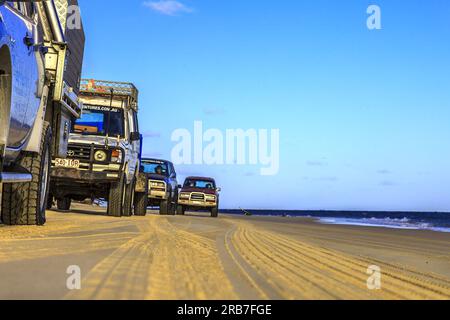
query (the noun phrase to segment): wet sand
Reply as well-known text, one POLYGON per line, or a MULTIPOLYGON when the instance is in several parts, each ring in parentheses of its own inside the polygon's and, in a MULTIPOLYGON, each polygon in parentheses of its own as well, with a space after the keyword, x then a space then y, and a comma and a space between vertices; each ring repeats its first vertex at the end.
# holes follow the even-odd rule
POLYGON ((146 217, 113 218, 104 216, 103 210, 96 207, 78 205, 74 211, 68 213, 48 211, 48 224, 43 227, 9 227, 0 225, 0 299, 450 299, 450 234, 428 231, 320 224, 310 219, 304 218, 220 216, 217 220, 201 214, 181 216, 159 216, 150 212, 146 217), (81 290, 69 290, 66 285, 67 268, 72 265, 80 266, 81 273, 81 290), (381 269, 381 289, 369 290, 367 286, 367 268, 374 265, 381 269))

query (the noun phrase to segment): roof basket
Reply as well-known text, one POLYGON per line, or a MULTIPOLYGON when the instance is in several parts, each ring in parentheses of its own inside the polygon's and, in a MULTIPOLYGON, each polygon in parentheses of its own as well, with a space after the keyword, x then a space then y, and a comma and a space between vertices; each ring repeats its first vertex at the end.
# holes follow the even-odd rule
POLYGON ((89 79, 82 79, 80 82, 80 90, 81 94, 85 94, 104 95, 109 96, 112 94, 118 96, 125 96, 130 97, 133 102, 137 105, 138 99, 138 90, 132 83, 120 82, 108 81, 89 79))

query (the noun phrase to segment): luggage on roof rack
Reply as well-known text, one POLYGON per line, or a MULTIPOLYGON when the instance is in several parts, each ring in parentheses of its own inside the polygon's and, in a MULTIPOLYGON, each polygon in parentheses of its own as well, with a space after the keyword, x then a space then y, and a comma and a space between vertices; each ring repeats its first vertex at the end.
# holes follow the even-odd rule
POLYGON ((110 95, 112 93, 115 95, 119 95, 130 96, 137 104, 138 96, 138 89, 132 83, 122 82, 109 81, 89 79, 82 79, 80 85, 80 91, 84 93, 90 93, 110 95))
POLYGON ((138 100, 138 90, 134 84, 126 82, 107 81, 103 80, 87 79, 82 79, 80 83, 80 94, 86 96, 97 96, 106 97, 110 98, 115 99, 119 97, 126 97, 129 101, 128 105, 133 108, 137 110, 138 100))

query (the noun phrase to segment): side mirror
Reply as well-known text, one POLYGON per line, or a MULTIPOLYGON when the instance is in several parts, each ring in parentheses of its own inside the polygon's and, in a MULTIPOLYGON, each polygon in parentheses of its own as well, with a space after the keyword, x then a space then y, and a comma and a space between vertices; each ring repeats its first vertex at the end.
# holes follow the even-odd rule
POLYGON ((178 188, 181 189, 182 189, 182 185, 178 185, 178 188))
POLYGON ((177 176, 176 173, 172 173, 170 177, 170 178, 175 179, 176 179, 177 176))
POLYGON ((221 192, 221 188, 219 187, 217 187, 216 190, 217 192, 221 192))
POLYGON ((139 132, 132 132, 130 135, 130 140, 131 142, 140 141, 141 137, 139 132))

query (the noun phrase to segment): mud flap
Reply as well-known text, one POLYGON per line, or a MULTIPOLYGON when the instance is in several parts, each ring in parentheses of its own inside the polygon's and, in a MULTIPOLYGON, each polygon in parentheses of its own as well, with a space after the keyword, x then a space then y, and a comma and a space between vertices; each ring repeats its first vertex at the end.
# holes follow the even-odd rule
POLYGON ((23 150, 26 151, 39 153, 41 145, 41 140, 45 118, 45 114, 47 105, 47 101, 49 89, 48 86, 44 86, 40 104, 35 121, 30 137, 23 150))

